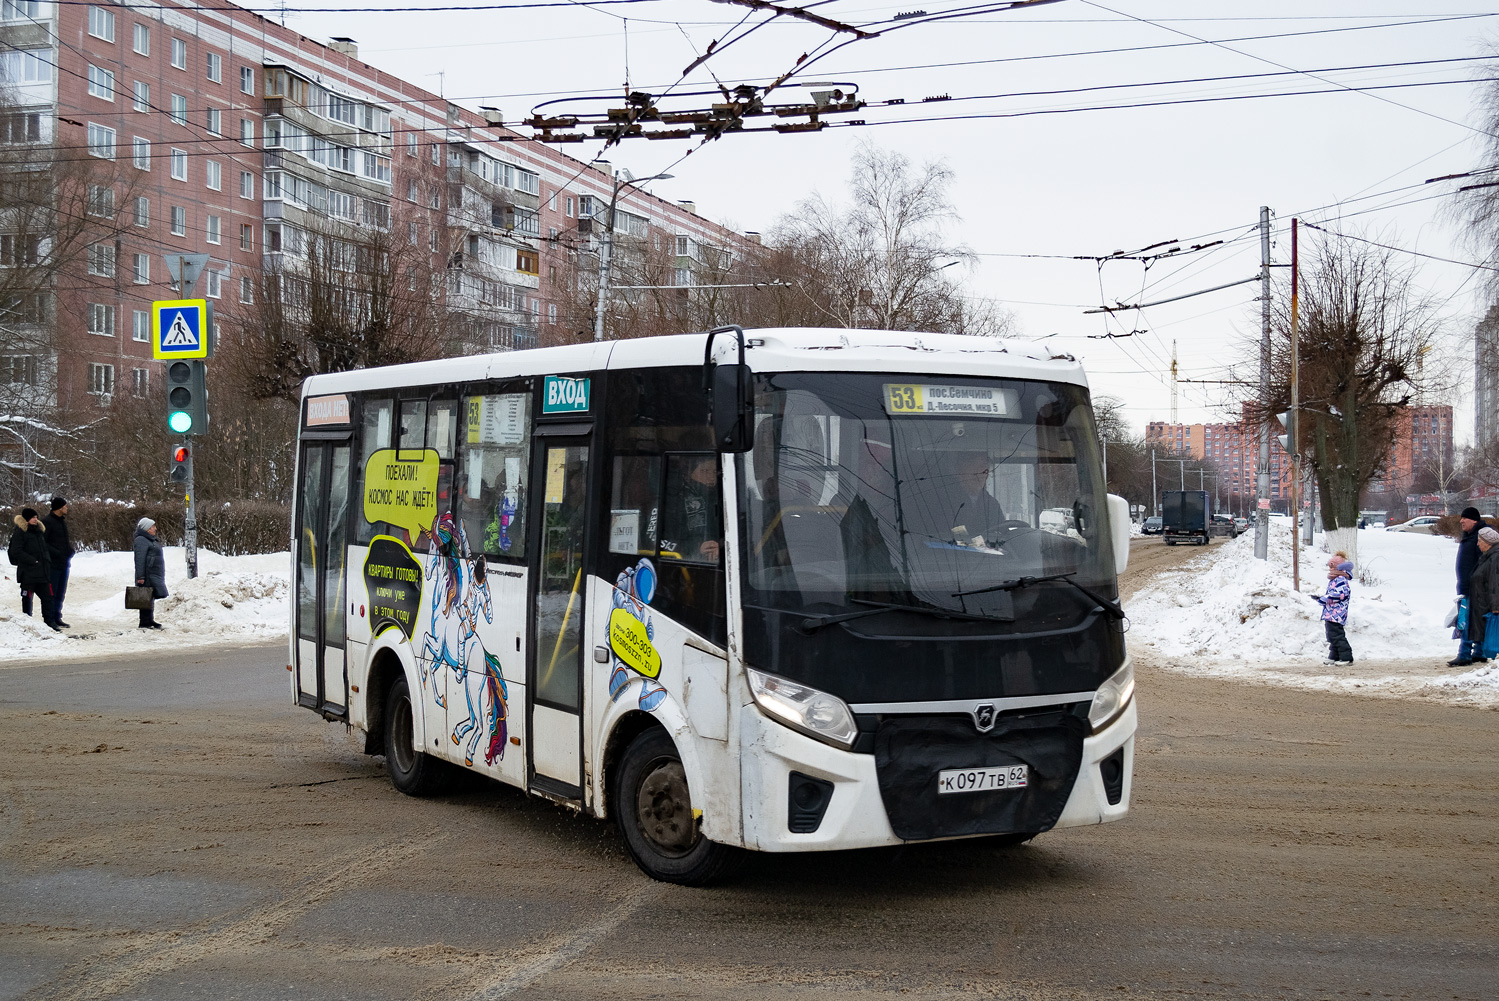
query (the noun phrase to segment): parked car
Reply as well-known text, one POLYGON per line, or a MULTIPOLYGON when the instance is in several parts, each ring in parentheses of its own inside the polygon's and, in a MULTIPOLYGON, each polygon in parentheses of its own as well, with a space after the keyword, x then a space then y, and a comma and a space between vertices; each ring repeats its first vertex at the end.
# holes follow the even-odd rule
POLYGON ((1161 534, 1163 526, 1163 521, 1161 517, 1157 516, 1150 516, 1145 519, 1142 525, 1142 534, 1149 535, 1157 535, 1161 534))
POLYGON ((1427 534, 1435 534, 1438 520, 1437 516, 1420 516, 1399 524, 1387 526, 1387 531, 1411 532, 1427 534))
POLYGON ((1249 530, 1250 523, 1246 517, 1238 516, 1233 519, 1235 527, 1237 533, 1241 534, 1249 530))
POLYGON ((1231 516, 1226 514, 1216 514, 1211 516, 1210 530, 1213 535, 1226 535, 1232 538, 1237 538, 1238 530, 1231 516))

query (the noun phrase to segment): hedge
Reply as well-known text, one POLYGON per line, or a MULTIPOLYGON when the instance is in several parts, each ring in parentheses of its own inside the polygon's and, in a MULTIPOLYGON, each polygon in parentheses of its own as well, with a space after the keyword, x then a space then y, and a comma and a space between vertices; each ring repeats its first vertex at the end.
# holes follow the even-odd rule
MULTIPOLYGON (((198 506, 198 547, 226 555, 242 555, 281 552, 289 549, 290 513, 285 506, 263 501, 240 501, 229 503, 208 503, 198 506)), ((150 504, 140 505, 70 499, 67 520, 71 542, 79 549, 120 551, 132 549, 136 524, 143 516, 156 520, 158 536, 165 545, 181 545, 184 533, 185 507, 174 504, 150 504)), ((44 515, 47 509, 45 502, 30 504, 44 515)))

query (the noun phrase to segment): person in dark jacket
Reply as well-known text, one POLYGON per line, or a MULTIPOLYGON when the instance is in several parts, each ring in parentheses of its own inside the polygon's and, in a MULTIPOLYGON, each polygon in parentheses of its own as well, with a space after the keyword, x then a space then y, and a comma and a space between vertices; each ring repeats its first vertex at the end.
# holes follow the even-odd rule
POLYGON ((51 569, 50 553, 45 537, 45 530, 33 508, 24 508, 14 519, 15 527, 10 540, 8 550, 9 561, 17 567, 17 580, 22 590, 22 610, 28 615, 32 614, 32 594, 40 599, 43 618, 46 625, 56 631, 58 627, 50 583, 51 569))
MULTIPOLYGON (((1479 529, 1484 526, 1477 508, 1467 507, 1461 512, 1460 519, 1462 535, 1459 541, 1456 563, 1457 591, 1460 597, 1470 597, 1471 577, 1480 555, 1477 537, 1479 529)), ((1468 625, 1463 631, 1457 657, 1448 662, 1448 666, 1461 667, 1475 663, 1474 644, 1471 637, 1473 618, 1470 601, 1470 612, 1467 619, 1468 625)))
MULTIPOLYGON (((136 585, 148 585, 152 588, 154 600, 164 598, 169 594, 165 581, 165 563, 161 544, 156 535, 156 523, 150 517, 143 517, 138 522, 134 539, 136 585)), ((139 610, 140 619, 139 628, 161 629, 161 625, 154 620, 154 601, 152 607, 139 610)))
POLYGON ((68 505, 64 498, 56 496, 51 499, 49 514, 41 518, 41 522, 46 531, 46 539, 51 559, 50 580, 56 626, 70 628, 69 624, 62 620, 62 611, 70 570, 70 566, 75 550, 71 542, 66 520, 68 505))
POLYGON ((1470 577, 1468 629, 1475 656, 1481 659, 1486 633, 1485 615, 1499 611, 1499 552, 1495 552, 1495 547, 1499 545, 1499 530, 1485 526, 1476 533, 1480 557, 1470 577))

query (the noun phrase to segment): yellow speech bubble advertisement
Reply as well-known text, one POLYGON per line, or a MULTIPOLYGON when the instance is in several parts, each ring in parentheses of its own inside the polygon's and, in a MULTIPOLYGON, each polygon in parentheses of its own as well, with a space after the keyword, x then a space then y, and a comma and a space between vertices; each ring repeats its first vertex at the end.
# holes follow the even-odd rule
POLYGON ((624 664, 646 677, 654 679, 659 675, 661 668, 661 658, 649 639, 645 624, 622 608, 616 608, 610 613, 608 634, 611 648, 624 664))
POLYGON ((437 511, 437 490, 439 474, 439 453, 434 449, 416 450, 381 449, 374 452, 366 463, 363 508, 365 520, 371 523, 384 522, 408 530, 413 536, 424 530, 431 530, 437 511))

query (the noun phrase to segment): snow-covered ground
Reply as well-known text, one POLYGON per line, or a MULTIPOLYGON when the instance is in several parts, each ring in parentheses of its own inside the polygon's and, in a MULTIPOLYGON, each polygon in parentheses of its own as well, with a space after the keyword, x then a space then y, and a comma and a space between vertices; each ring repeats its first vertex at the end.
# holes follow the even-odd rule
POLYGON ((1251 679, 1314 688, 1499 706, 1499 661, 1463 671, 1445 664, 1456 655, 1457 643, 1443 623, 1455 596, 1455 541, 1443 537, 1378 530, 1360 530, 1348 630, 1355 661, 1352 665, 1327 665, 1320 605, 1310 597, 1325 587, 1327 555, 1320 535, 1314 548, 1301 550, 1301 592, 1293 590, 1289 520, 1272 518, 1268 561, 1255 560, 1253 532, 1207 551, 1178 570, 1165 572, 1126 602, 1131 624, 1129 643, 1163 666, 1193 674, 1251 679))
POLYGON ((3 563, 4 583, 0 590, 0 662, 16 665, 175 650, 187 647, 262 642, 286 637, 288 615, 289 557, 287 553, 234 557, 199 550, 199 577, 187 579, 184 552, 179 546, 164 549, 169 597, 156 603, 155 618, 165 627, 161 630, 139 630, 137 612, 124 608, 124 588, 133 581, 134 561, 132 552, 78 553, 73 562, 62 618, 72 626, 58 634, 43 626, 39 603, 35 603, 33 618, 22 614, 14 568, 3 563))

